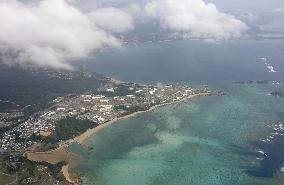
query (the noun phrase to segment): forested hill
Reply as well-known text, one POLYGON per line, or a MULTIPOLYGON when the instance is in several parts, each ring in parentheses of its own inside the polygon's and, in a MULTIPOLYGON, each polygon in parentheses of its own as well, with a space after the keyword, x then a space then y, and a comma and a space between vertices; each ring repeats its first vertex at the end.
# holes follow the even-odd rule
POLYGON ((90 73, 79 71, 57 71, 42 69, 24 69, 13 67, 8 67, 4 65, 0 65, 0 112, 7 111, 7 109, 14 108, 17 104, 19 109, 28 105, 31 105, 35 107, 42 106, 54 98, 59 96, 63 96, 69 94, 79 93, 96 90, 97 88, 106 83, 109 79, 100 74, 94 73, 90 73))

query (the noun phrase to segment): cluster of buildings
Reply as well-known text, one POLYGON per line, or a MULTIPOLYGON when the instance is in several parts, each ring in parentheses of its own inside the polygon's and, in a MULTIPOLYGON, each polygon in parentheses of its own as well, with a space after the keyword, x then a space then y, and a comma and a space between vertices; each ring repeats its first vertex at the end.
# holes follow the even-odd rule
POLYGON ((0 128, 8 127, 9 126, 15 123, 16 122, 20 122, 24 116, 23 112, 19 111, 10 111, 12 112, 8 112, 0 113, 0 128))
POLYGON ((59 97, 53 100, 53 106, 32 116, 27 120, 10 130, 4 133, 0 143, 0 150, 4 151, 17 150, 23 150, 33 144, 32 141, 28 141, 28 138, 35 134, 41 134, 41 132, 53 132, 56 128, 55 126, 58 121, 67 117, 73 117, 84 120, 85 119, 101 124, 127 114, 141 110, 146 110, 154 105, 177 102, 196 94, 209 94, 211 93, 206 86, 200 89, 193 89, 188 86, 175 86, 171 85, 158 87, 152 86, 143 86, 125 83, 120 85, 113 83, 115 84, 109 84, 100 90, 103 90, 99 93, 90 93, 86 94, 62 97, 59 97), (122 85, 125 95, 118 92, 122 85))

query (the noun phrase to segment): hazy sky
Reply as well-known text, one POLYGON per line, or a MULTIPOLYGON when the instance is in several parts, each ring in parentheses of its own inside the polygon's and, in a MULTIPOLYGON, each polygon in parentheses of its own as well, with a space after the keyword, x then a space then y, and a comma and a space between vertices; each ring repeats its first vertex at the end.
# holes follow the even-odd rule
POLYGON ((267 20, 271 22, 283 17, 284 9, 284 0, 240 0, 236 1, 222 0, 0 0, 0 62, 10 65, 31 65, 44 67, 63 68, 67 69, 72 67, 70 63, 75 60, 91 57, 105 47, 120 47, 121 41, 116 35, 130 32, 135 29, 135 26, 143 24, 142 20, 156 23, 157 30, 165 30, 177 34, 185 34, 189 37, 197 37, 205 39, 235 39, 242 38, 250 30, 253 23, 262 21, 263 27, 267 24, 267 20), (264 18, 259 16, 260 13, 271 14, 270 18, 264 18))
POLYGON ((256 12, 267 11, 272 10, 278 8, 283 8, 284 10, 284 1, 282 0, 205 0, 206 2, 210 2, 215 3, 217 7, 222 10, 233 11, 249 11, 256 12))
MULTIPOLYGON (((282 0, 205 0, 205 2, 213 3, 216 4, 219 9, 233 11, 239 10, 246 11, 261 11, 265 10, 267 11, 273 9, 279 8, 283 8, 284 10, 284 1, 282 0)), ((138 3, 142 4, 151 0, 97 0, 97 2, 104 4, 119 6, 128 4, 133 3, 138 3)), ((79 0, 83 3, 88 2, 94 2, 94 0, 79 0)))

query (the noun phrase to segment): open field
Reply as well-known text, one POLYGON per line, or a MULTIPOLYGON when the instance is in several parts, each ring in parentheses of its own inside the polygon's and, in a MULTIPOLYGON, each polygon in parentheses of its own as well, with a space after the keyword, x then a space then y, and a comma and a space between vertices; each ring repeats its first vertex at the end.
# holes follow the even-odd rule
POLYGON ((56 164, 60 162, 65 161, 69 163, 71 163, 79 159, 79 157, 74 154, 71 153, 63 149, 59 149, 55 150, 48 152, 29 153, 27 153, 27 158, 30 160, 38 162, 47 162, 51 164, 56 164))

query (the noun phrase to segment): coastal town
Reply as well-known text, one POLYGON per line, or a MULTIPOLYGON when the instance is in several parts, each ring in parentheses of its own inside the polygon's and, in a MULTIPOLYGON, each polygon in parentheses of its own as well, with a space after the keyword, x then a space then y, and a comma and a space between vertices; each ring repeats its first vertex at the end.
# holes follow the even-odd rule
POLYGON ((30 149, 35 144, 38 142, 30 139, 32 135, 38 135, 47 137, 55 131, 57 122, 66 118, 71 117, 80 120, 88 120, 99 125, 135 112, 147 110, 156 105, 171 103, 175 103, 186 99, 192 96, 209 95, 213 94, 206 85, 199 89, 193 89, 192 87, 184 85, 180 86, 173 85, 155 86, 140 85, 133 83, 124 83, 113 81, 112 82, 103 86, 95 93, 90 92, 88 93, 76 95, 71 95, 63 97, 58 97, 52 101, 52 106, 45 110, 39 112, 33 115, 28 119, 22 122, 17 126, 3 133, 1 141, 1 153, 10 151, 17 152, 22 152, 30 149))
POLYGON ((167 84, 147 85, 129 82, 123 82, 95 73, 73 72, 64 71, 60 72, 46 71, 37 72, 32 70, 29 74, 37 75, 41 74, 49 85, 52 88, 52 83, 55 82, 63 85, 61 89, 46 89, 48 92, 46 97, 37 97, 38 92, 44 92, 39 88, 30 89, 32 93, 27 95, 27 99, 36 98, 31 101, 17 101, 16 97, 9 100, 0 100, 0 143, 0 175, 5 181, 7 185, 12 182, 23 184, 81 184, 80 174, 73 174, 72 178, 69 177, 70 174, 68 165, 79 159, 76 156, 65 149, 72 144, 77 143, 91 152, 92 147, 84 144, 85 140, 96 132, 121 119, 137 116, 143 112, 150 111, 157 107, 172 104, 177 104, 197 96, 223 95, 223 93, 213 91, 206 85, 201 86, 194 88, 188 85, 172 84, 167 84))

